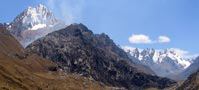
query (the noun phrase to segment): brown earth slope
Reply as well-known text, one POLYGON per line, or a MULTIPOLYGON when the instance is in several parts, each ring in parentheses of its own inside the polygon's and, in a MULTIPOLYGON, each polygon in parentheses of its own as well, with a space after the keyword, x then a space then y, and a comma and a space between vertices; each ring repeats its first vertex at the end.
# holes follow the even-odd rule
POLYGON ((103 85, 98 83, 98 82, 76 75, 66 74, 61 71, 62 70, 57 70, 57 68, 55 64, 36 55, 25 55, 23 49, 19 43, 15 40, 5 28, 1 27, 0 28, 0 90, 100 90, 109 89, 103 85), (52 70, 54 71, 48 71, 50 70, 48 69, 52 70))

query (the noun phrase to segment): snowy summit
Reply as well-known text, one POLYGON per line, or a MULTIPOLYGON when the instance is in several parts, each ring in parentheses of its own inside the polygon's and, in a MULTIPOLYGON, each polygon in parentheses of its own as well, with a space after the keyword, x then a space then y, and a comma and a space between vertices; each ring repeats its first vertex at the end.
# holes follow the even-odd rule
POLYGON ((53 30, 57 30, 62 28, 65 27, 65 23, 57 19, 49 9, 45 6, 41 4, 37 5, 39 6, 33 7, 29 7, 16 17, 10 24, 8 28, 12 34, 16 37, 21 44, 25 47, 32 42, 37 39, 44 36, 49 33, 53 31, 53 30))

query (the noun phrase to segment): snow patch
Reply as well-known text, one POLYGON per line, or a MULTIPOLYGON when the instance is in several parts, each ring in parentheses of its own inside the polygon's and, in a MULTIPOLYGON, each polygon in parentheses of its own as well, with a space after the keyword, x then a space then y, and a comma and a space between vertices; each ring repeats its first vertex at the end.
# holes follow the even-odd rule
POLYGON ((48 25, 44 24, 38 24, 34 26, 29 30, 37 30, 43 28, 44 28, 48 25))

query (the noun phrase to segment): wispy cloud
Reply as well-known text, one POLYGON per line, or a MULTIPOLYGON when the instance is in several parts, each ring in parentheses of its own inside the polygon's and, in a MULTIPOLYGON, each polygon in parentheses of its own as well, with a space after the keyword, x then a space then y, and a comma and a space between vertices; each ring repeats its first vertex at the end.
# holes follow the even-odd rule
POLYGON ((141 34, 133 34, 128 38, 130 39, 128 39, 130 43, 135 44, 147 44, 162 43, 169 43, 171 41, 169 37, 168 36, 164 36, 160 35, 157 39, 153 40, 147 35, 141 34))
POLYGON ((80 18, 81 20, 82 12, 85 2, 85 0, 47 0, 46 3, 47 6, 62 20, 65 21, 66 24, 69 24, 77 22, 80 18))
POLYGON ((158 42, 161 43, 167 43, 171 41, 169 37, 165 36, 159 36, 158 38, 158 42))

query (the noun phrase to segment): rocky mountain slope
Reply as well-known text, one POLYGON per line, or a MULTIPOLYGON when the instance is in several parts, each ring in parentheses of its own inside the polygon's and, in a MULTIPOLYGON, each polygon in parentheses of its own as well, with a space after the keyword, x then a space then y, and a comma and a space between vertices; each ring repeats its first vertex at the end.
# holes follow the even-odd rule
POLYGON ((60 71, 56 64, 48 60, 42 58, 37 55, 31 54, 26 54, 24 53, 24 49, 22 47, 12 35, 8 32, 4 26, 4 25, 0 24, 0 90, 109 90, 113 88, 106 87, 106 86, 95 81, 78 75, 67 73, 69 74, 63 73, 65 72, 60 71))
POLYGON ((158 76, 167 77, 171 78, 174 75, 176 75, 180 73, 188 67, 192 62, 187 59, 183 58, 177 50, 176 52, 176 49, 157 50, 153 49, 148 49, 140 50, 136 48, 124 47, 123 48, 129 55, 129 57, 134 59, 134 61, 136 60, 133 58, 137 58, 138 61, 135 62, 139 63, 143 64, 151 68, 158 76))
POLYGON ((199 90, 199 70, 189 76, 187 80, 185 81, 184 82, 181 86, 176 89, 177 90, 199 90))
POLYGON ((14 35, 21 44, 25 47, 32 42, 37 39, 44 36, 49 33, 51 32, 62 28, 66 26, 65 25, 64 22, 61 21, 56 18, 51 11, 44 6, 44 5, 41 4, 35 7, 29 7, 16 17, 8 26, 9 31, 14 35))
POLYGON ((146 69, 140 70, 144 68, 144 66, 131 62, 126 53, 116 45, 114 43, 106 34, 95 34, 82 24, 73 24, 63 29, 52 33, 51 33, 46 36, 35 41, 28 46, 27 45, 26 51, 29 53, 35 53, 47 59, 49 59, 57 63, 64 71, 69 72, 76 73, 88 77, 92 78, 96 80, 104 83, 107 85, 120 87, 124 87, 128 89, 140 89, 153 87, 158 88, 164 88, 169 86, 175 83, 174 81, 164 78, 160 78, 160 77, 144 73, 146 69), (137 68, 141 66, 142 68, 137 68))

